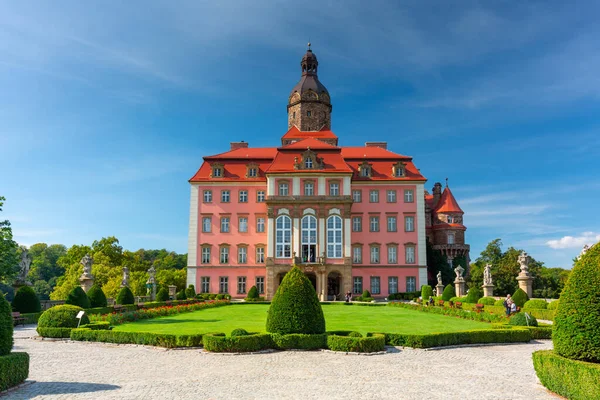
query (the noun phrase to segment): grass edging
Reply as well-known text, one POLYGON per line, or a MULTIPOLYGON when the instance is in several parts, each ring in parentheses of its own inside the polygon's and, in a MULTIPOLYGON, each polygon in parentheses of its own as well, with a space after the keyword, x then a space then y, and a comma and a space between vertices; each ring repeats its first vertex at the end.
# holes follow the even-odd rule
POLYGON ((0 356, 0 392, 4 391, 20 384, 26 380, 29 374, 29 365, 30 359, 28 354, 24 352, 13 352, 7 355, 0 356))
POLYGON ((569 399, 576 400, 600 400, 600 364, 568 359, 557 354, 551 350, 535 351, 532 355, 535 371, 542 384, 551 391, 569 399))
POLYGON ((385 333, 378 332, 372 333, 368 333, 366 336, 385 335, 385 343, 394 346, 400 346, 416 348, 425 348, 449 346, 469 344, 513 343, 524 343, 528 342, 532 339, 532 335, 529 329, 518 329, 497 329, 442 333, 424 334, 407 334, 385 333))

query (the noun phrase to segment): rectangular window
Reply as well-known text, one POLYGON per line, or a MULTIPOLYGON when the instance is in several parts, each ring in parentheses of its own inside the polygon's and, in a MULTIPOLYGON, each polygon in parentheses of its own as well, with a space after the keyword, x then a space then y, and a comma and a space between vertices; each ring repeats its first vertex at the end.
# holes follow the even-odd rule
POLYGON ((238 263, 241 264, 246 264, 247 262, 247 248, 245 247, 239 247, 238 250, 238 263))
POLYGON ((404 191, 404 202, 406 203, 410 203, 414 202, 414 193, 412 189, 408 189, 404 191))
POLYGON ((388 293, 391 294, 398 293, 398 277, 388 277, 388 293))
POLYGON ((222 169, 220 168, 213 168, 213 177, 221 177, 222 175, 222 169))
POLYGON ((241 276, 236 279, 238 279, 237 292, 239 294, 245 294, 246 292, 246 278, 245 276, 241 276))
POLYGON ((414 264, 415 262, 415 247, 413 246, 407 246, 406 249, 406 260, 405 260, 407 264, 414 264))
POLYGON ((406 291, 409 292, 415 292, 416 290, 416 277, 406 277, 406 291))
POLYGON ((453 219, 452 216, 448 216, 447 218, 447 222, 450 224, 453 223, 453 219))
POLYGON ((208 277, 204 276, 206 277, 201 277, 201 293, 209 293, 210 291, 210 277, 208 277))
POLYGON ((379 201, 379 190, 370 190, 369 197, 369 201, 372 203, 378 203, 379 201))
POLYGON ((353 232, 361 232, 362 230, 362 217, 358 216, 354 217, 352 217, 352 228, 353 232))
POLYGON ((256 228, 256 232, 259 233, 264 233, 265 231, 265 218, 263 217, 258 217, 256 221, 257 223, 256 228))
POLYGON ((242 203, 247 203, 248 201, 248 191, 244 190, 240 190, 242 191, 239 191, 239 202, 242 203))
POLYGON ((370 219, 370 232, 379 232, 379 216, 371 216, 370 219))
POLYGON ((263 191, 257 191, 257 202, 264 202, 265 200, 265 192, 263 191))
POLYGON ((330 183, 329 188, 329 195, 332 196, 339 196, 339 184, 337 183, 330 183))
POLYGON ((307 196, 313 196, 314 194, 314 183, 310 182, 305 182, 304 185, 304 195, 307 196))
POLYGON ((360 190, 353 190, 352 193, 353 202, 358 203, 360 203, 362 200, 362 191, 360 190))
POLYGON ((221 202, 225 203, 229 203, 230 201, 230 191, 228 190, 223 190, 221 193, 221 202))
POLYGON ((230 218, 228 217, 222 217, 221 220, 221 232, 226 233, 228 233, 230 230, 230 218))
POLYGON ((211 223, 212 218, 210 217, 203 217, 202 220, 202 232, 211 232, 211 228, 212 222, 211 223))
POLYGON ((280 196, 288 196, 289 194, 289 187, 288 183, 280 183, 279 186, 279 192, 278 192, 280 196))
POLYGON ((203 201, 206 203, 211 203, 212 201, 212 191, 210 190, 205 190, 203 193, 203 201))
POLYGON ((202 250, 202 264, 209 264, 211 260, 211 248, 209 247, 203 247, 202 250))
POLYGON ((368 166, 364 166, 360 168, 360 176, 363 177, 369 177, 371 174, 371 168, 368 166))
POLYGON ((256 277, 256 286, 259 293, 260 294, 264 294, 265 290, 265 278, 263 277, 256 277))
POLYGON ((239 224, 238 226, 239 228, 239 232, 245 233, 243 232, 248 232, 248 218, 246 217, 241 217, 238 220, 239 224))
POLYGON ((221 294, 227 294, 228 292, 228 277, 220 277, 219 292, 221 294))
POLYGON ((248 177, 257 177, 258 173, 258 172, 257 168, 249 168, 248 175, 248 177))
POLYGON ((221 247, 220 250, 220 262, 221 264, 225 264, 229 263, 229 248, 227 247, 221 247))
POLYGON ((448 233, 447 238, 447 243, 450 244, 454 244, 455 242, 455 237, 454 233, 448 233))
POLYGON ((397 262, 397 246, 393 245, 389 245, 391 246, 388 246, 388 263, 391 264, 396 264, 397 262))
POLYGON ((262 247, 257 247, 256 250, 256 263, 264 263, 265 261, 265 249, 262 247))
POLYGON ((414 216, 406 216, 405 219, 405 231, 408 232, 413 232, 414 230, 414 216))
POLYGON ((363 278, 361 277, 354 277, 353 280, 353 294, 362 294, 363 290, 363 278))
POLYGON ((370 260, 372 264, 379 264, 380 262, 380 248, 377 246, 372 246, 370 249, 370 260))
POLYGON ((397 230, 397 218, 394 216, 388 216, 387 219, 387 231, 390 232, 396 232, 397 230))
POLYGON ((352 252, 353 256, 352 261, 354 264, 361 264, 362 262, 362 247, 357 246, 352 248, 352 252))
POLYGON ((387 193, 387 202, 390 203, 395 203, 396 201, 396 190, 388 190, 387 193))
POLYGON ((371 294, 380 294, 380 277, 371 277, 371 294))

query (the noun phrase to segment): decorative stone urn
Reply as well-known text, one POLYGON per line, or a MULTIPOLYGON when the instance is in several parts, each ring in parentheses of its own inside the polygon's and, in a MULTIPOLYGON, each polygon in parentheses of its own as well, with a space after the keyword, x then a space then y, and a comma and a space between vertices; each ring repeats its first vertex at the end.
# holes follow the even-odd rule
POLYGON ((520 265, 520 272, 517 278, 516 278, 518 282, 519 288, 526 292, 529 298, 532 298, 533 294, 532 286, 533 278, 530 274, 528 269, 528 265, 530 261, 530 258, 527 253, 523 251, 519 257, 518 256, 518 261, 520 265))
POLYGON ((458 265, 455 269, 456 278, 454 282, 456 295, 457 297, 461 297, 465 295, 466 291, 465 290, 465 280, 463 276, 461 275, 464 273, 464 269, 462 266, 458 265))

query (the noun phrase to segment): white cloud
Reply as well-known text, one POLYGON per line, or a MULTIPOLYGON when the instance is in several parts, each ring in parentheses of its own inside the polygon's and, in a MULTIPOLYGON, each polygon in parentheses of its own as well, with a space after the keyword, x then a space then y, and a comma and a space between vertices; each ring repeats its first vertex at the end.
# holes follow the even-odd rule
POLYGON ((546 245, 554 249, 581 248, 585 245, 590 245, 600 241, 600 234, 592 232, 585 232, 579 236, 574 237, 572 236, 565 236, 559 239, 555 240, 550 240, 546 242, 546 245))

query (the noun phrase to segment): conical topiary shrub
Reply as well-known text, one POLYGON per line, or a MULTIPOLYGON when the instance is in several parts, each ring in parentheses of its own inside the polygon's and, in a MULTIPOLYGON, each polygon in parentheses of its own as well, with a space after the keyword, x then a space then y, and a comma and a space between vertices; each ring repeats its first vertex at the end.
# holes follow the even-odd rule
POLYGON ((519 307, 523 307, 525 303, 529 300, 529 298, 526 292, 519 288, 515 292, 512 297, 513 302, 519 307))
POLYGON ((81 287, 77 286, 69 293, 65 302, 67 304, 78 306, 85 309, 90 308, 90 301, 86 293, 81 287))
POLYGON ((256 286, 252 286, 248 292, 247 299, 254 300, 258 299, 259 298, 259 294, 256 286))
POLYGON ((185 290, 182 290, 176 293, 176 300, 182 301, 180 300, 186 300, 187 298, 185 292, 185 290))
POLYGON ((10 305, 1 292, 0 295, 0 356, 8 355, 11 351, 13 346, 13 322, 10 305))
POLYGON ((41 308, 40 301, 37 295, 33 289, 29 286, 22 286, 17 292, 12 303, 12 308, 16 311, 22 313, 35 313, 40 312, 41 308))
POLYGON ((429 285, 423 285, 421 289, 421 296, 424 302, 428 301, 430 296, 433 296, 433 290, 431 286, 429 285))
POLYGON ((129 288, 130 287, 123 287, 119 292, 116 299, 116 303, 120 305, 127 305, 134 304, 135 301, 134 296, 132 292, 129 288))
POLYGON ((163 288, 161 288, 158 292, 156 296, 156 301, 160 302, 164 302, 169 300, 169 294, 167 289, 163 288))
POLYGON ((194 285, 190 284, 186 290, 185 288, 185 293, 187 298, 192 299, 196 296, 195 288, 194 285))
POLYGON ((591 362, 600 363, 600 243, 592 247, 576 262, 561 294, 554 321, 553 339, 554 349, 561 356, 572 359, 591 362))
POLYGON ((325 332, 325 321, 322 309, 314 288, 310 281, 297 267, 293 267, 285 276, 275 295, 272 300, 267 316, 266 327, 267 332, 283 334, 299 333, 308 334, 321 334, 325 332))
POLYGON ((444 289, 444 290, 442 294, 442 300, 447 301, 449 301, 451 298, 456 297, 455 291, 454 287, 450 284, 448 284, 444 289))
POLYGON ((107 307, 107 299, 102 289, 99 285, 93 285, 88 292, 87 295, 90 301, 91 308, 102 307, 107 307))
POLYGON ((479 288, 475 287, 471 287, 468 292, 466 298, 466 303, 473 303, 473 304, 477 303, 480 298, 481 298, 483 294, 481 290, 479 288))

